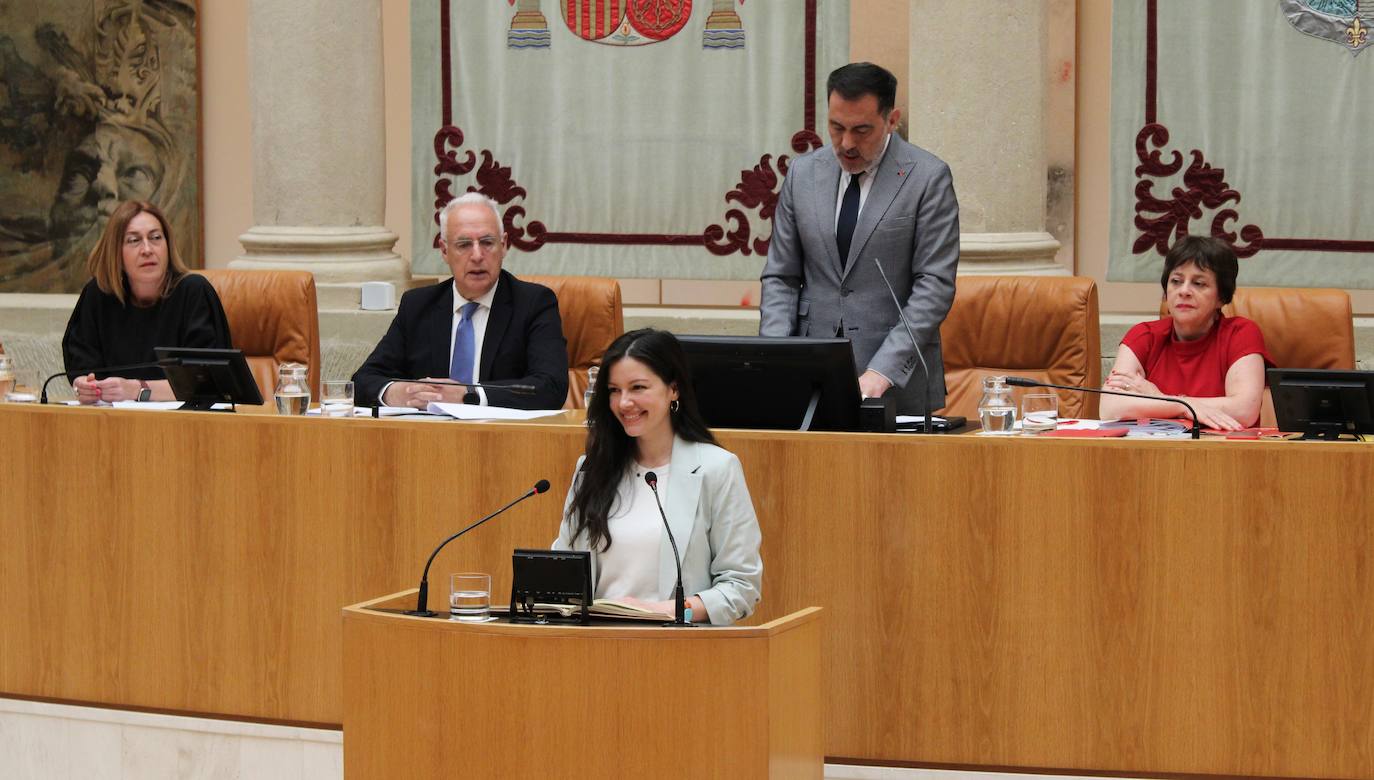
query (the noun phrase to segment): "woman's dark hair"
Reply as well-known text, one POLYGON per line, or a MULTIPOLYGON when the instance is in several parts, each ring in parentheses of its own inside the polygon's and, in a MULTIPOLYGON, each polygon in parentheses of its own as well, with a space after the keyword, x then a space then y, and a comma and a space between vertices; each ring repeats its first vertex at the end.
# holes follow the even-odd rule
POLYGON ((1193 235, 1185 235, 1176 241, 1166 255, 1161 281, 1161 286, 1167 296, 1169 276, 1180 266, 1190 263, 1196 264, 1200 270, 1211 270, 1216 277, 1219 302, 1224 305, 1231 302, 1235 291, 1238 272, 1238 260, 1232 248, 1225 242, 1213 237, 1193 235))
POLYGON ((685 355, 680 343, 670 332, 653 329, 642 329, 625 333, 614 341, 604 353, 587 413, 588 425, 584 462, 569 510, 574 518, 574 535, 586 530, 590 547, 604 551, 612 544, 608 523, 623 478, 635 454, 635 444, 611 410, 607 386, 612 368, 621 360, 628 357, 643 363, 660 379, 678 392, 678 408, 669 415, 675 435, 689 442, 716 444, 716 440, 700 415, 685 355))

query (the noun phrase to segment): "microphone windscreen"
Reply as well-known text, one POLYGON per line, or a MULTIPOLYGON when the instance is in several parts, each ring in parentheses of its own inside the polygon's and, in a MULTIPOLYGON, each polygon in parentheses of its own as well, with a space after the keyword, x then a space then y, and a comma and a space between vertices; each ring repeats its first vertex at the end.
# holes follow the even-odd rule
POLYGON ((549 481, 545 479, 541 479, 535 484, 534 489, 535 494, 541 494, 549 490, 551 485, 549 481))
POLYGON ((1024 377, 1008 376, 1003 379, 1007 384, 1012 386, 1031 387, 1039 386, 1041 383, 1024 377))
POLYGON ((652 488, 656 489, 657 479, 655 472, 649 471, 644 476, 646 483, 652 488))

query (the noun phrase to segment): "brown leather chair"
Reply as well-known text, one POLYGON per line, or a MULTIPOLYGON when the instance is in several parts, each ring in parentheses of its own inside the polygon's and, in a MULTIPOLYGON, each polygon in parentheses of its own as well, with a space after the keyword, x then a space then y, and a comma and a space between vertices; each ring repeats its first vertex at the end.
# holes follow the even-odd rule
POLYGON ((277 367, 286 361, 308 364, 312 398, 319 399, 320 390, 321 354, 318 311, 314 275, 305 271, 247 270, 217 270, 197 271, 212 283, 224 307, 231 331, 233 346, 243 352, 265 400, 269 402, 275 389, 277 367))
POLYGON ((558 298, 559 310, 569 358, 569 395, 563 407, 567 409, 583 408, 583 396, 588 383, 587 372, 592 365, 600 365, 602 356, 612 341, 624 332, 623 310, 620 286, 615 279, 602 277, 521 275, 520 279, 549 287, 558 298))
MULTIPOLYGON (((1356 364, 1352 309, 1349 293, 1339 289, 1255 287, 1236 290, 1231 303, 1221 309, 1226 316, 1243 316, 1255 322, 1262 332, 1266 347, 1276 366, 1284 368, 1354 369, 1356 364)), ((1276 424, 1270 393, 1266 387, 1262 403, 1259 426, 1272 427, 1276 424)), ((1167 317, 1167 306, 1161 301, 1160 314, 1167 317)))
MULTIPOLYGON (((1092 279, 1080 277, 1012 276, 962 276, 957 278, 955 300, 941 328, 947 397, 943 413, 976 419, 983 378, 992 375, 1016 375, 1056 384, 1098 388, 1101 384, 1101 360, 1097 287, 1092 279)), ((1095 418, 1099 410, 1096 395, 1058 390, 1061 416, 1095 418)), ((1018 401, 1028 390, 1016 391, 1018 401)))

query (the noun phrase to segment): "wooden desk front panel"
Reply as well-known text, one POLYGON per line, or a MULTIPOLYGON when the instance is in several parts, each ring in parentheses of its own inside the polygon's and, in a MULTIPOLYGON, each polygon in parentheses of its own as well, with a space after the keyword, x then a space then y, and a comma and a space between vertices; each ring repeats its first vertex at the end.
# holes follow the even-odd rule
MULTIPOLYGON (((1009 440, 729 432, 721 440, 742 459, 764 532, 764 621, 815 603, 825 608, 826 754, 866 760, 1116 770, 1374 778, 1374 448, 1341 444, 1009 440)), ((555 487, 451 546, 431 570, 431 606, 443 606, 450 571, 491 571, 498 595, 509 589, 509 549, 549 544, 584 432, 580 428, 285 419, 0 407, 0 496, 6 516, 0 572, 0 692, 306 722, 341 722, 339 606, 412 585, 435 542, 546 477, 555 487)))
POLYGON ((345 730, 345 771, 349 778, 417 778, 462 776, 485 778, 763 778, 820 780, 822 774, 819 646, 822 622, 813 615, 800 615, 773 630, 677 630, 649 627, 594 629, 497 625, 469 626, 350 609, 344 612, 345 730))
POLYGON ((334 725, 341 722, 341 606, 415 585, 428 554, 442 538, 520 495, 542 477, 556 485, 444 550, 431 571, 431 607, 446 610, 450 572, 491 571, 498 599, 508 590, 511 548, 548 546, 555 536, 562 497, 585 435, 578 428, 480 427, 455 424, 73 409, 6 409, 0 404, 0 503, 7 517, 0 566, 0 689, 15 694, 334 725))

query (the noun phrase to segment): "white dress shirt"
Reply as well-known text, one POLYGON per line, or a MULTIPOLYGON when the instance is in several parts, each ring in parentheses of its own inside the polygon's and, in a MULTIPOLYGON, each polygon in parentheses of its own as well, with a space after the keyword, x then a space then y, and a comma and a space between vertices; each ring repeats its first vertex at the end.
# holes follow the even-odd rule
POLYGON ((653 470, 658 477, 659 497, 665 504, 670 465, 647 469, 632 463, 629 471, 621 482, 608 522, 608 528, 612 541, 610 547, 599 555, 600 576, 596 584, 594 598, 618 599, 628 597, 649 601, 659 601, 671 596, 659 592, 660 547, 664 534, 664 525, 652 492, 643 478, 645 471, 653 470))
MULTIPOLYGON (((883 148, 877 158, 859 174, 860 180, 859 210, 856 214, 856 226, 858 214, 862 213, 863 207, 871 190, 874 178, 873 173, 877 169, 886 153, 891 137, 890 131, 885 137, 883 148)), ((837 193, 835 230, 837 233, 839 216, 843 205, 843 199, 850 182, 851 174, 842 170, 837 193)))

